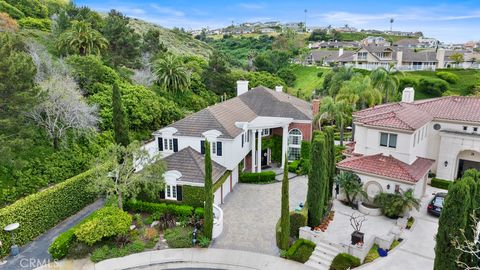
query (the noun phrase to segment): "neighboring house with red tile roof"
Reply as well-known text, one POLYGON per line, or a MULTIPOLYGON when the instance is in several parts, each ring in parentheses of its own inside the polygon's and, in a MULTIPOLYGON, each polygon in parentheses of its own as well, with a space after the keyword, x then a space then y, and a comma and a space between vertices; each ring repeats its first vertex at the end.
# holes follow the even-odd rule
POLYGON ((193 188, 203 188, 203 173, 204 161, 203 156, 206 151, 210 151, 214 165, 213 172, 216 189, 214 195, 214 203, 218 205, 223 203, 224 198, 232 191, 238 181, 239 170, 258 172, 265 166, 272 165, 272 149, 261 146, 262 138, 278 135, 282 137, 282 157, 276 163, 283 166, 286 152, 290 161, 300 158, 300 147, 303 140, 309 141, 312 133, 313 110, 310 103, 283 92, 282 86, 278 86, 273 90, 262 86, 251 89, 248 88, 248 81, 237 81, 237 96, 194 113, 153 133, 155 140, 149 143, 146 147, 150 154, 154 154, 160 152, 166 163, 166 188, 163 197, 170 200, 190 200, 191 192, 193 188), (205 140, 210 141, 211 149, 205 149, 205 140))
POLYGON ((414 88, 406 88, 402 94, 402 101, 377 106, 353 113, 354 133, 354 140, 344 152, 348 158, 337 164, 338 169, 356 172, 366 185, 367 192, 371 195, 373 190, 390 192, 400 189, 413 188, 417 197, 423 195, 425 188, 427 176, 429 171, 436 173, 436 177, 448 180, 453 180, 461 176, 465 170, 472 168, 480 169, 480 97, 463 97, 453 96, 414 101, 414 88))

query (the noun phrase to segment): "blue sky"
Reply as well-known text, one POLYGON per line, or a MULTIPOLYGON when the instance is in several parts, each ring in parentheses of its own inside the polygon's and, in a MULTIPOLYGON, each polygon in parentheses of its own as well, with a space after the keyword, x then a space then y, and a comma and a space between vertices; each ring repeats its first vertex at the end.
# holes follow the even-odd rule
POLYGON ((199 29, 206 27, 214 28, 242 22, 249 21, 271 21, 292 22, 304 20, 304 10, 307 9, 307 25, 324 26, 328 25, 339 26, 348 24, 359 29, 389 29, 389 19, 394 17, 393 29, 405 31, 422 31, 426 37, 434 37, 446 42, 463 42, 471 40, 480 40, 480 0, 465 1, 461 0, 437 1, 433 0, 423 1, 419 0, 415 1, 408 0, 398 1, 385 0, 381 1, 361 0, 353 0, 331 1, 321 0, 309 1, 305 0, 287 1, 274 0, 246 1, 192 1, 178 0, 174 1, 134 0, 75 0, 76 5, 85 5, 103 13, 114 8, 129 16, 146 20, 167 27, 183 27, 187 29, 199 29))

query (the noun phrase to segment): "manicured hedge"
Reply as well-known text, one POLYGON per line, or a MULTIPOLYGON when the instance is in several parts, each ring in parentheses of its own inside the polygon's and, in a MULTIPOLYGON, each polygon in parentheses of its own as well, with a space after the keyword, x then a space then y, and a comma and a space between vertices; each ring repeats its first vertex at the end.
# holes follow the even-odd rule
POLYGON ((194 214, 194 207, 187 205, 178 205, 174 204, 158 203, 144 202, 136 200, 130 200, 125 204, 126 208, 132 211, 138 212, 159 213, 170 213, 174 215, 187 217, 194 214))
POLYGON ((240 176, 240 182, 245 183, 269 183, 275 181, 275 176, 276 176, 275 172, 271 171, 264 171, 266 172, 252 173, 242 173, 240 176))
POLYGON ((203 187, 193 186, 183 185, 182 188, 182 200, 183 204, 190 205, 194 207, 203 207, 205 199, 204 189, 203 187))
MULTIPOLYGON (((20 223, 20 227, 15 233, 15 239, 17 244, 24 245, 46 231, 54 227, 57 223, 74 214, 86 206, 94 201, 98 196, 94 193, 89 191, 88 186, 96 175, 93 169, 85 172, 56 185, 34 194, 27 196, 4 208, 0 209, 0 228, 4 228, 8 224, 16 222, 20 223)), ((2 230, 0 232, 0 240, 4 244, 0 252, 0 256, 8 254, 11 243, 11 236, 2 230)))
POLYGON ((443 189, 448 190, 450 186, 451 183, 453 183, 453 181, 450 181, 442 179, 436 178, 432 178, 431 181, 431 186, 434 187, 443 189))
POLYGON ((305 207, 304 206, 305 211, 303 210, 299 212, 295 211, 290 212, 290 236, 293 237, 299 237, 299 229, 307 225, 307 212, 305 207))
POLYGON ((313 252, 315 248, 316 244, 311 241, 304 239, 298 239, 288 250, 286 255, 288 259, 296 261, 301 263, 305 263, 309 258, 313 252))
POLYGON ((334 258, 330 267, 330 270, 344 270, 351 269, 357 267, 361 264, 360 259, 356 257, 346 253, 340 253, 334 258))
POLYGON ((298 169, 299 169, 300 163, 302 161, 298 160, 296 160, 291 162, 290 162, 288 166, 288 171, 293 173, 297 173, 298 169))

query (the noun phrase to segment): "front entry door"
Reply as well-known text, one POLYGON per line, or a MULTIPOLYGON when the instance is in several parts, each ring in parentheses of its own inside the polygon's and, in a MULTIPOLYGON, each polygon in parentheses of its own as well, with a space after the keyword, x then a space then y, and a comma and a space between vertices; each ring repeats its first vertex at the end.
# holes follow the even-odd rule
POLYGON ((268 151, 269 150, 266 149, 262 150, 261 163, 262 168, 263 166, 267 166, 268 164, 268 151))
POLYGON ((460 159, 459 162, 457 178, 461 178, 463 176, 464 172, 470 169, 476 169, 480 171, 480 162, 478 162, 467 160, 460 159))

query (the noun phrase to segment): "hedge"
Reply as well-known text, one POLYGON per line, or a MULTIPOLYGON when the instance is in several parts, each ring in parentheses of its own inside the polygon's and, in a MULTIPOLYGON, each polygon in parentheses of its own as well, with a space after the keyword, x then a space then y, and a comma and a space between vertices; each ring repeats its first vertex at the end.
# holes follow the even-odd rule
POLYGON ((346 253, 340 253, 334 258, 330 267, 330 270, 344 270, 351 269, 357 267, 361 264, 360 259, 356 257, 346 253))
POLYGON ((431 96, 437 97, 442 96, 443 93, 448 90, 449 86, 447 82, 441 79, 433 78, 421 78, 418 83, 417 89, 418 91, 431 96))
MULTIPOLYGON (((92 169, 69 179, 63 182, 34 194, 28 196, 21 199, 10 205, 0 209, 0 229, 11 223, 17 222, 21 225, 15 233, 15 239, 17 244, 24 245, 46 231, 50 229, 66 218, 76 213, 87 205, 91 203, 97 198, 97 194, 89 191, 88 187, 95 176, 95 170, 92 169)), ((4 244, 0 252, 0 257, 8 254, 11 243, 11 236, 2 230, 0 232, 0 240, 4 244)))
POLYGON ((298 170, 300 166, 301 161, 300 160, 296 160, 291 162, 288 164, 288 171, 293 173, 297 173, 298 170))
POLYGON ((182 187, 182 200, 183 204, 188 205, 195 207, 203 207, 205 199, 204 189, 203 187, 184 185, 182 187))
POLYGON ((455 74, 450 72, 440 71, 435 73, 437 77, 446 81, 449 83, 453 84, 457 83, 460 79, 458 75, 455 74))
POLYGON ((25 17, 25 14, 21 11, 15 7, 5 2, 0 0, 0 12, 4 12, 11 16, 12 18, 16 19, 20 19, 25 17))
POLYGON ((453 181, 450 181, 442 179, 436 178, 432 178, 431 181, 431 186, 434 187, 443 189, 448 190, 450 186, 451 183, 453 183, 453 181))
POLYGON ((240 176, 240 182, 245 183, 269 183, 275 181, 276 174, 272 171, 263 171, 265 172, 253 173, 242 173, 240 176))
MULTIPOLYGON (((306 207, 305 207, 299 212, 295 211, 291 211, 289 214, 290 218, 290 237, 293 238, 298 238, 299 236, 299 229, 307 225, 307 212, 308 214, 306 207)), ((277 247, 281 248, 280 247, 279 243, 281 234, 280 219, 279 219, 276 225, 275 229, 276 237, 276 241, 277 247)))
POLYGON ((178 205, 174 204, 158 203, 144 202, 136 200, 129 200, 125 205, 127 209, 133 211, 137 212, 158 213, 169 213, 177 216, 181 216, 185 217, 190 216, 194 214, 194 207, 187 205, 178 205))
POLYGON ((311 241, 304 239, 298 239, 288 250, 286 254, 287 258, 301 263, 305 263, 309 258, 313 252, 315 248, 316 244, 311 241))

